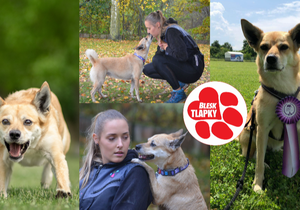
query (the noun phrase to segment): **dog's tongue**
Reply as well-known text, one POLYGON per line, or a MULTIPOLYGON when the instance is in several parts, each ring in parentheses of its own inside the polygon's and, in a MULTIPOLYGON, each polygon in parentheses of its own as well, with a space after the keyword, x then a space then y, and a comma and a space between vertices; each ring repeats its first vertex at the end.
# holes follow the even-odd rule
POLYGON ((10 149, 9 154, 13 157, 19 157, 20 155, 21 149, 21 145, 15 143, 11 143, 13 144, 10 144, 10 149))

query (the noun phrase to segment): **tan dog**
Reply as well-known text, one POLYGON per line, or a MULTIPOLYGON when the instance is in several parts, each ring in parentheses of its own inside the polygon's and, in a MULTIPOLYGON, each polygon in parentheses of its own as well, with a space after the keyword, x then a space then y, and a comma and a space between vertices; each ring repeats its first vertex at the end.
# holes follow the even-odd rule
POLYGON ((91 96, 94 103, 96 101, 94 94, 98 91, 100 97, 108 97, 102 93, 101 89, 107 75, 118 79, 131 80, 131 84, 130 93, 133 98, 133 89, 135 88, 136 95, 139 102, 142 102, 139 96, 139 80, 143 70, 143 65, 146 60, 153 37, 152 35, 148 35, 140 41, 138 46, 135 49, 135 55, 128 55, 124 57, 118 58, 113 57, 111 58, 102 58, 98 59, 98 55, 94 50, 90 49, 86 50, 86 54, 93 66, 90 72, 90 77, 93 84, 93 88, 91 91, 91 96))
MULTIPOLYGON (((243 33, 251 47, 257 52, 257 57, 256 62, 258 69, 259 79, 262 84, 284 94, 289 95, 295 94, 300 84, 299 68, 300 62, 300 57, 297 51, 299 50, 300 44, 300 23, 288 32, 280 32, 278 31, 265 33, 260 29, 250 23, 246 20, 242 19, 241 22, 243 33)), ((259 192, 261 191, 264 177, 264 164, 265 154, 267 146, 271 147, 274 150, 280 150, 283 144, 283 141, 277 141, 274 139, 281 139, 283 130, 283 123, 280 121, 275 112, 276 106, 279 100, 266 91, 264 88, 260 87, 253 104, 253 108, 255 111, 256 122, 255 120, 256 128, 255 133, 252 139, 256 144, 252 144, 251 155, 252 155, 256 152, 256 162, 255 177, 253 185, 254 191, 259 192), (274 138, 268 137, 271 132, 274 138)), ((249 130, 244 129, 239 138, 242 146, 243 153, 245 156, 249 139, 249 130)), ((297 124, 298 135, 300 138, 300 123, 297 124)), ((297 98, 300 99, 300 95, 298 94, 297 98)), ((250 117, 251 113, 249 113, 248 118, 250 117)))
POLYGON ((12 172, 12 165, 16 162, 24 166, 44 166, 41 182, 42 187, 47 188, 51 185, 53 175, 50 169, 53 169, 57 182, 57 192, 56 197, 66 197, 71 196, 70 187, 69 175, 67 163, 65 159, 65 155, 69 149, 70 141, 70 135, 62 113, 61 107, 57 98, 50 90, 48 83, 44 82, 40 89, 33 88, 16 92, 10 95, 4 100, 0 96, 0 194, 7 198, 7 190, 12 172))
POLYGON ((160 206, 160 209, 180 210, 184 209, 193 210, 198 210, 207 209, 205 201, 201 193, 196 175, 193 167, 188 162, 183 151, 180 147, 185 138, 186 133, 182 135, 182 129, 175 133, 169 134, 159 134, 149 138, 147 143, 137 145, 136 150, 139 154, 139 159, 133 159, 132 162, 139 163, 145 167, 149 175, 153 197, 154 198, 153 203, 160 206), (144 162, 142 161, 148 161, 156 164, 160 170, 160 174, 156 175, 153 169, 144 162), (165 176, 167 172, 169 176, 165 176))

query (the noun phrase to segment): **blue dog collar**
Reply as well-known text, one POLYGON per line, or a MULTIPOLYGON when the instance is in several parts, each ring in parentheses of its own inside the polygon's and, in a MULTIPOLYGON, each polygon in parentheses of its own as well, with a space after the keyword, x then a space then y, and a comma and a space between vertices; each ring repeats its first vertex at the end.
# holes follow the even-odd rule
POLYGON ((189 165, 189 160, 187 157, 187 164, 183 167, 179 167, 175 169, 171 170, 162 170, 158 168, 156 173, 159 174, 161 174, 163 176, 174 176, 180 172, 186 169, 189 165))
POLYGON ((133 54, 143 61, 143 65, 145 63, 145 59, 144 58, 140 56, 135 53, 133 54))

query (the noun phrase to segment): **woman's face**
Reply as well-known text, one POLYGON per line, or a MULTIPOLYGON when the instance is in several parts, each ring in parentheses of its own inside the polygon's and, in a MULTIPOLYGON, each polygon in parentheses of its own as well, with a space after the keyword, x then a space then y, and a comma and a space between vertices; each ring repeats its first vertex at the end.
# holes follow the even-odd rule
POLYGON ((161 30, 160 23, 158 22, 154 25, 150 22, 149 21, 145 21, 145 25, 147 29, 147 33, 149 33, 154 37, 158 38, 159 35, 161 30))
POLYGON ((103 164, 105 164, 111 162, 118 163, 122 161, 123 161, 127 154, 130 141, 129 129, 128 125, 126 121, 122 119, 113 119, 115 120, 110 120, 105 122, 101 135, 93 134, 94 143, 99 144, 102 157, 103 164))

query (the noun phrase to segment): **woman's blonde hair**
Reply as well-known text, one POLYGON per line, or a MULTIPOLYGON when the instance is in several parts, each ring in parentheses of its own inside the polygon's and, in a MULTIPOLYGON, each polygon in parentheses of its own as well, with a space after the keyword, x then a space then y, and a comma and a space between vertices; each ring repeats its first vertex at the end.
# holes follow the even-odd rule
POLYGON ((146 21, 150 22, 154 27, 156 23, 159 22, 161 27, 160 33, 158 37, 159 40, 157 41, 160 41, 161 34, 163 34, 168 25, 167 20, 163 15, 161 11, 159 10, 155 11, 157 12, 152 12, 145 18, 145 22, 146 21))
POLYGON ((88 181, 92 168, 92 164, 95 162, 102 164, 102 158, 99 145, 94 143, 93 136, 94 133, 99 136, 100 136, 103 130, 105 123, 109 120, 122 119, 126 121, 128 125, 128 123, 127 119, 119 112, 115 110, 111 109, 103 112, 98 113, 92 120, 92 123, 88 131, 88 134, 86 138, 85 158, 84 159, 83 165, 80 171, 79 176, 79 180, 83 180, 83 182, 81 188, 85 187, 88 181))

